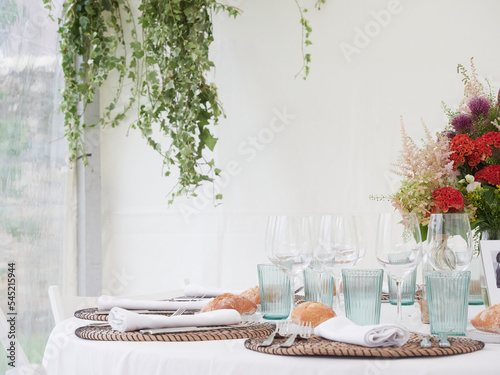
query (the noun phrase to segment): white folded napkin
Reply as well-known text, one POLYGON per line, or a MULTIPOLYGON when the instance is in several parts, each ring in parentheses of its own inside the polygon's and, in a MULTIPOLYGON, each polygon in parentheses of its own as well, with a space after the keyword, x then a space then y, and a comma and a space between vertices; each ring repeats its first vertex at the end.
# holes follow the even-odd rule
POLYGON ((314 331, 315 335, 331 340, 369 347, 403 346, 408 341, 410 334, 406 329, 394 324, 387 324, 360 326, 345 317, 334 317, 317 326, 314 331))
POLYGON ((184 308, 187 310, 200 310, 210 300, 190 301, 166 301, 144 300, 139 300, 123 298, 105 295, 103 295, 98 298, 98 310, 109 310, 114 307, 120 307, 126 309, 138 310, 142 309, 153 310, 176 310, 179 308, 184 308))
POLYGON ((157 315, 147 315, 135 313, 118 307, 111 308, 108 321, 113 330, 116 330, 121 332, 138 330, 143 329, 168 328, 179 327, 202 326, 212 326, 236 324, 241 322, 241 317, 238 311, 229 309, 223 310, 218 310, 192 315, 183 315, 172 317, 157 315))
POLYGON ((207 297, 215 297, 221 294, 228 293, 237 295, 243 292, 245 290, 235 290, 225 289, 217 287, 208 287, 194 284, 190 284, 184 287, 184 295, 187 297, 198 297, 202 296, 207 297))

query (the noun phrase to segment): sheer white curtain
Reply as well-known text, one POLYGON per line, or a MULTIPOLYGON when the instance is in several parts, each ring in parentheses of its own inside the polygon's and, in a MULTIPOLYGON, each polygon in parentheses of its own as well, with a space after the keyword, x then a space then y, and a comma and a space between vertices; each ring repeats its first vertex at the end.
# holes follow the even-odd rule
MULTIPOLYGON (((17 338, 32 362, 40 364, 45 344, 53 324, 47 293, 48 285, 58 283, 60 279, 66 220, 66 190, 68 171, 66 144, 63 137, 62 117, 58 111, 61 76, 60 65, 56 58, 57 44, 57 25, 50 19, 40 0, 0 0, 0 214, 0 302, 4 311, 7 305, 6 278, 7 262, 15 262, 15 270, 17 319, 16 328, 17 338)), ((7 369, 3 353, 0 357, 0 373, 7 369)))

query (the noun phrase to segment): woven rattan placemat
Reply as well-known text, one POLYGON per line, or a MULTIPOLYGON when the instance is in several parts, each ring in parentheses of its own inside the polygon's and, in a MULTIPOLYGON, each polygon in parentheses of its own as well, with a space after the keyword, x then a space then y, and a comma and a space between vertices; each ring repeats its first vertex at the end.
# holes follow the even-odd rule
POLYGON ((314 335, 308 340, 299 339, 289 348, 280 348, 278 345, 286 339, 278 337, 270 347, 258 347, 257 345, 266 339, 264 337, 252 338, 245 341, 245 347, 254 351, 270 354, 296 356, 324 356, 347 357, 361 357, 393 359, 404 358, 442 356, 461 354, 473 352, 481 349, 486 345, 482 342, 460 337, 451 337, 448 339, 451 345, 450 347, 440 347, 437 341, 432 337, 432 348, 421 348, 420 344, 421 340, 418 336, 412 334, 409 341, 403 347, 381 347, 373 348, 327 340, 314 335))
POLYGON ((223 340, 236 339, 252 338, 260 336, 266 336, 270 334, 274 331, 274 324, 270 323, 246 322, 240 326, 221 329, 188 332, 166 333, 152 335, 148 334, 142 334, 138 331, 124 332, 113 331, 110 326, 86 326, 78 328, 75 332, 76 336, 83 339, 102 341, 129 341, 142 342, 161 341, 165 342, 196 341, 223 340))

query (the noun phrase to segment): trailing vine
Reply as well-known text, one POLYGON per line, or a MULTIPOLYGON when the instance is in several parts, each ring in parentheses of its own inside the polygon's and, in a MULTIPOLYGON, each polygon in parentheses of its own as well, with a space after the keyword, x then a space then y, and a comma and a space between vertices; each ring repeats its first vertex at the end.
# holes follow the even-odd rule
MULTIPOLYGON (((301 50, 303 63, 301 68, 296 75, 296 77, 300 75, 303 71, 303 79, 306 80, 310 72, 311 54, 306 52, 306 48, 312 44, 310 37, 312 30, 309 21, 304 14, 308 12, 308 8, 302 8, 298 0, 294 0, 300 13, 300 22, 302 29, 302 43, 301 50)), ((317 0, 315 6, 319 11, 321 8, 321 4, 325 4, 326 0, 317 0)))
MULTIPOLYGON (((180 172, 178 183, 171 196, 170 203, 176 196, 184 194, 196 196, 196 189, 205 181, 210 181, 221 172, 216 167, 213 159, 207 160, 204 153, 206 149, 213 151, 217 140, 211 131, 211 126, 216 125, 223 112, 217 97, 217 88, 207 77, 214 64, 209 58, 209 47, 213 40, 211 15, 212 11, 224 11, 235 18, 240 11, 236 8, 220 4, 213 0, 185 0, 169 1, 143 0, 139 9, 142 13, 138 20, 143 30, 143 42, 142 47, 137 43, 134 47, 134 54, 145 59, 145 78, 142 82, 141 94, 148 99, 148 104, 140 106, 138 120, 134 127, 138 128, 151 146, 162 155, 166 166, 177 166, 180 172), (172 140, 169 146, 163 151, 160 144, 154 140, 152 130, 155 125, 172 140)), ((222 195, 217 195, 215 199, 220 199, 222 195)), ((171 174, 168 169, 166 175, 171 174)))
MULTIPOLYGON (((131 95, 127 106, 117 114, 113 114, 121 94, 125 77, 136 73, 137 67, 133 58, 129 63, 126 58, 127 50, 123 29, 123 22, 121 11, 125 13, 125 22, 134 22, 129 5, 126 0, 106 0, 102 1, 84 0, 64 1, 62 12, 62 16, 59 20, 60 48, 62 59, 62 68, 65 80, 62 96, 61 109, 64 115, 65 134, 68 144, 71 162, 80 156, 87 163, 83 133, 84 128, 107 125, 116 126, 135 101, 135 95, 131 95), (88 104, 93 102, 96 90, 105 82, 112 71, 118 72, 116 92, 110 103, 106 106, 98 123, 90 124, 82 122, 82 114, 88 104)), ((46 7, 50 9, 50 0, 43 0, 46 7)), ((137 39, 137 33, 133 29, 131 37, 137 39)))
MULTIPOLYGON (((142 42, 138 39, 137 27, 128 0, 66 0, 63 5, 62 16, 59 20, 60 47, 65 84, 62 95, 61 109, 64 114, 64 124, 71 160, 81 157, 87 163, 83 132, 85 128, 97 126, 117 126, 134 103, 140 103, 137 120, 131 127, 139 129, 151 147, 162 155, 168 176, 172 167, 179 169, 178 182, 171 193, 169 204, 177 196, 184 194, 196 196, 196 189, 205 181, 212 181, 220 172, 213 159, 206 160, 204 150, 213 150, 217 141, 209 127, 216 125, 223 112, 217 97, 217 87, 207 78, 214 65, 208 56, 210 44, 213 40, 211 17, 213 12, 224 12, 235 17, 240 13, 237 8, 221 4, 214 0, 174 0, 168 1, 142 0, 139 9, 141 13, 138 23, 142 28, 142 42), (96 90, 102 86, 111 73, 117 74, 115 96, 105 107, 98 122, 91 124, 83 122, 82 114, 88 104, 93 102, 96 90), (125 108, 117 108, 126 80, 130 81, 131 90, 125 108), (171 143, 164 149, 153 137, 153 129, 159 129, 161 133, 169 137, 171 143), (125 43, 124 22, 131 24, 130 43, 125 43)), ((51 10, 51 0, 43 0, 45 7, 51 10)))
MULTIPOLYGON (((96 126, 117 126, 133 106, 137 105, 137 118, 131 127, 139 130, 150 146, 162 156, 167 176, 175 169, 179 171, 177 183, 169 195, 169 204, 179 195, 195 196, 200 185, 207 181, 212 181, 221 172, 215 165, 214 158, 207 158, 207 151, 213 151, 217 141, 212 129, 224 114, 217 96, 217 87, 208 79, 214 64, 209 58, 209 47, 213 40, 212 13, 223 12, 234 18, 240 13, 240 9, 211 0, 140 0, 140 15, 136 24, 128 0, 64 0, 62 16, 59 20, 60 47, 65 84, 62 95, 61 109, 64 114, 64 124, 71 160, 81 157, 87 164, 84 129, 96 126), (87 106, 93 102, 95 93, 111 75, 116 78, 114 96, 101 113, 99 121, 95 123, 84 123, 82 114, 87 106), (119 104, 125 85, 130 86, 130 93, 124 95, 126 103, 121 108, 119 104), (168 136, 169 142, 166 147, 155 138, 158 134, 168 136), (130 34, 124 35, 124 24, 130 24, 130 34), (140 39, 138 33, 140 27, 143 31, 140 39)), ((305 49, 311 44, 310 35, 312 30, 305 16, 307 9, 300 6, 299 0, 295 0, 300 12, 302 31, 302 47, 303 65, 298 75, 303 71, 305 80, 310 70, 311 55, 305 49)), ((43 0, 46 8, 51 9, 51 0, 43 0)), ((326 0, 317 0, 315 5, 318 9, 326 0)), ((214 199, 223 198, 219 193, 214 199)))

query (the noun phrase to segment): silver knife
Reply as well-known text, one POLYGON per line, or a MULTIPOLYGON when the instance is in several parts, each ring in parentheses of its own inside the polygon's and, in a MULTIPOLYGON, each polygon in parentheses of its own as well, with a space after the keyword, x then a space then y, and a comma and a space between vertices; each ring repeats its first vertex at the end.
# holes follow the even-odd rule
POLYGON ((142 334, 152 334, 169 333, 190 332, 210 330, 222 329, 233 328, 244 327, 248 326, 244 324, 242 325, 236 325, 216 326, 212 326, 198 327, 194 326, 188 327, 163 328, 157 329, 145 329, 138 331, 142 334))

